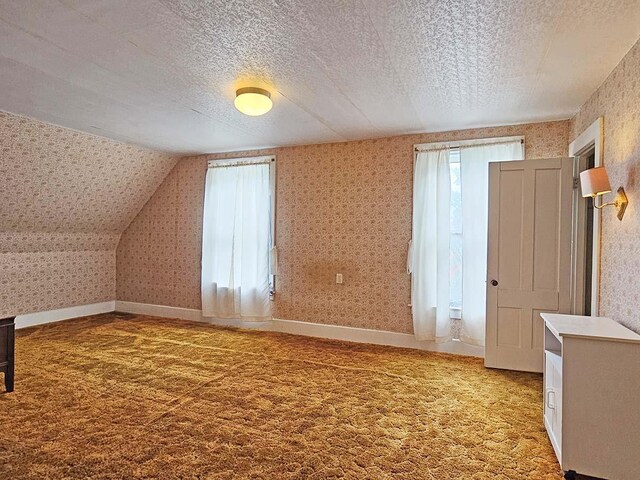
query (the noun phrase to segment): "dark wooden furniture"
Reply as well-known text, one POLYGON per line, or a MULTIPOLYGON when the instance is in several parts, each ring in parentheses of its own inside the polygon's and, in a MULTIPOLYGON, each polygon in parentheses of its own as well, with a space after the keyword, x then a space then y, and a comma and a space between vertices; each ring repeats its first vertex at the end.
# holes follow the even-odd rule
POLYGON ((15 317, 8 317, 10 318, 0 319, 0 372, 4 372, 4 379, 6 392, 12 392, 14 388, 14 356, 15 334, 15 317))

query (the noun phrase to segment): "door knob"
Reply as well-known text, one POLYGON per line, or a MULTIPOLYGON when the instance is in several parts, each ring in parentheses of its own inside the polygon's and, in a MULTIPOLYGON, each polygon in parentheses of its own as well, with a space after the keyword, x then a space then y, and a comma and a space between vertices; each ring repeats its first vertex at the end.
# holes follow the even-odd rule
POLYGON ((498 281, 494 279, 490 281, 491 285, 495 287, 496 286, 498 286, 498 281))

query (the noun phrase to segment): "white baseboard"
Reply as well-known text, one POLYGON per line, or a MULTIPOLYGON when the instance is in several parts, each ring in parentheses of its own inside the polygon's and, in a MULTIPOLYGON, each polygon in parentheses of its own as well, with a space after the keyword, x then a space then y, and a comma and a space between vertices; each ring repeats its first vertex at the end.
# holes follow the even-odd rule
POLYGON ((61 309, 18 315, 15 320, 16 329, 24 328, 74 318, 111 312, 115 310, 115 300, 106 302, 84 305, 70 307, 61 309))
POLYGON ((371 344, 383 345, 437 352, 449 353, 479 357, 484 357, 484 348, 463 343, 457 340, 444 343, 439 343, 417 340, 414 335, 403 333, 344 326, 321 324, 289 320, 273 319, 274 326, 273 331, 308 336, 371 344))
POLYGON ((442 343, 419 341, 411 334, 351 327, 312 323, 308 322, 278 319, 262 322, 251 322, 234 319, 224 319, 204 318, 200 310, 120 301, 116 301, 115 311, 204 322, 220 326, 228 326, 278 332, 306 336, 355 342, 399 347, 480 357, 484 357, 484 348, 467 344, 457 341, 442 343))
POLYGON ((162 317, 169 318, 173 318, 196 321, 204 321, 200 310, 191 309, 158 305, 132 302, 116 300, 115 305, 115 311, 129 313, 162 317))

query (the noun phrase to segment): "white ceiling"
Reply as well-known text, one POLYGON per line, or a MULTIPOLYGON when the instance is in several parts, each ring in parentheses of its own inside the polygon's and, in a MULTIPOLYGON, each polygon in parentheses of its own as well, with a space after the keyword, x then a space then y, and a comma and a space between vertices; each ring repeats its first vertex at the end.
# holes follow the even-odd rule
POLYGON ((429 0, 0 0, 0 109, 137 144, 179 153, 213 152, 271 146, 351 140, 422 131, 432 131, 568 118, 586 101, 640 36, 640 0, 429 0), (254 118, 242 115, 233 108, 234 89, 249 85, 267 86, 273 93, 274 107, 266 116, 254 118))

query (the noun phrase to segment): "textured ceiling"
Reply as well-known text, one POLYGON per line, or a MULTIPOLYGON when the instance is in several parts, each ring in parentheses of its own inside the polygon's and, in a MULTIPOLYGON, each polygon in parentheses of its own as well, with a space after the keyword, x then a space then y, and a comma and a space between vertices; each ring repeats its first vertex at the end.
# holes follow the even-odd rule
POLYGON ((573 115, 640 36, 640 0, 511 0, 507 1, 415 0, 234 0, 0 0, 0 109, 150 147, 182 153, 232 150, 258 147, 347 140, 421 131, 432 131, 563 118, 573 115), (264 85, 274 92, 274 109, 263 117, 250 119, 233 108, 234 89, 250 84, 264 85))

